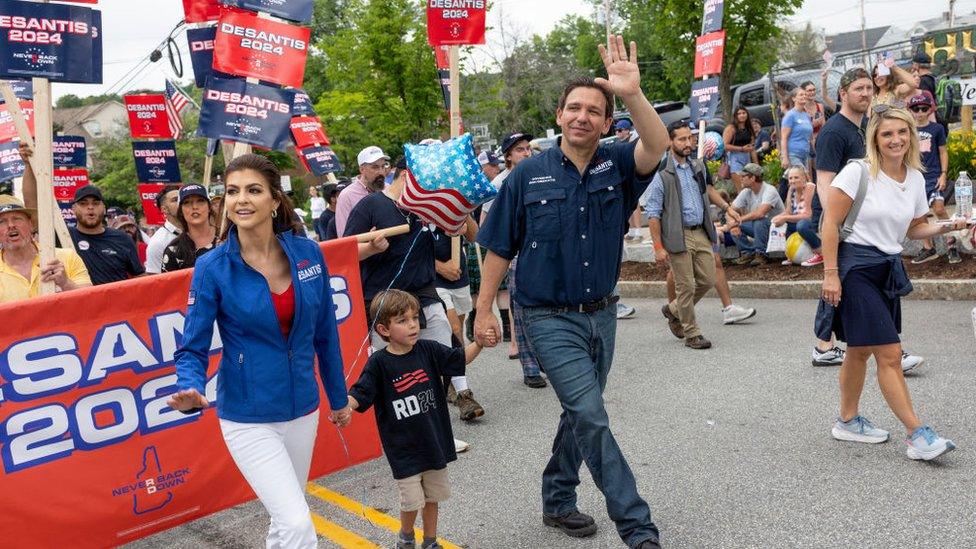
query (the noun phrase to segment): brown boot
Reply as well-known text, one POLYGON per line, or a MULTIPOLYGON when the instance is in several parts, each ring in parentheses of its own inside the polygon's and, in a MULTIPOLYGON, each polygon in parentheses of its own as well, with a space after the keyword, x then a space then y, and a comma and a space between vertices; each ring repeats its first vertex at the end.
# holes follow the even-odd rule
POLYGON ((662 308, 662 313, 668 322, 668 326, 674 336, 680 339, 684 339, 684 334, 681 322, 676 315, 671 312, 667 302, 662 308))
POLYGON ((685 339, 685 346, 694 349, 708 349, 712 347, 711 342, 700 335, 692 337, 685 339))
POLYGON ((458 392, 456 403, 460 411, 460 419, 468 422, 484 415, 484 410, 480 404, 473 398, 473 392, 469 389, 458 392))

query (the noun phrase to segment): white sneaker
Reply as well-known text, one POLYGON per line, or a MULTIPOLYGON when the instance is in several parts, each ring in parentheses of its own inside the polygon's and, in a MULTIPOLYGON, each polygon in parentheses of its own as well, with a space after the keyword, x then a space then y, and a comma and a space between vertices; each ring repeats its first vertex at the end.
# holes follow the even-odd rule
POLYGON ((902 359, 901 363, 903 374, 909 374, 914 373, 914 371, 924 363, 924 358, 919 356, 911 355, 906 352, 902 352, 902 359))
POLYGON ((616 319, 627 319, 632 318, 636 315, 636 311, 634 307, 623 304, 618 302, 616 306, 616 319))
POLYGON ((950 440, 942 438, 930 427, 926 425, 915 430, 906 441, 907 447, 906 454, 910 459, 917 460, 931 460, 956 448, 955 444, 950 440))
POLYGON ((755 308, 746 308, 733 304, 723 309, 723 324, 728 325, 743 321, 753 317, 757 312, 755 308))
POLYGON ((470 448, 470 444, 463 441, 455 438, 454 442, 456 453, 462 453, 468 451, 470 448))
POLYGON ((835 423, 831 433, 834 438, 838 440, 844 441, 868 443, 874 444, 886 442, 889 437, 889 433, 882 429, 877 428, 868 420, 862 416, 858 415, 849 421, 845 422, 838 419, 835 423))
POLYGON ((816 367, 833 366, 841 365, 844 359, 845 351, 835 346, 826 351, 821 351, 815 346, 812 353, 812 365, 816 367))

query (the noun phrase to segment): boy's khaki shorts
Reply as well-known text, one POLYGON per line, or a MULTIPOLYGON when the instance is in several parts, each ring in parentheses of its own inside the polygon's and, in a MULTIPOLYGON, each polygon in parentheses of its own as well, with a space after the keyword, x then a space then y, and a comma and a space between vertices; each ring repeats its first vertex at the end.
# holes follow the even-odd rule
POLYGON ((428 470, 413 476, 396 480, 400 502, 400 511, 405 512, 420 511, 427 502, 439 502, 447 500, 451 494, 446 467, 438 470, 428 470))

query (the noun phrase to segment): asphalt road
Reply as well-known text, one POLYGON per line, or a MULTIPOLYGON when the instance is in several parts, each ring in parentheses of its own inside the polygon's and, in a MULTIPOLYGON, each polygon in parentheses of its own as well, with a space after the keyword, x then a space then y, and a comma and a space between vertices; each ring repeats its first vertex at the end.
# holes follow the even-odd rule
MULTIPOLYGON (((714 342, 713 350, 693 352, 670 334, 659 312, 661 300, 634 300, 638 318, 619 322, 616 358, 605 397, 614 432, 637 477, 640 492, 650 503, 666 548, 976 547, 976 451, 974 343, 969 303, 909 301, 904 308, 906 349, 927 358, 909 384, 919 415, 960 447, 937 463, 916 463, 904 457, 903 430, 882 400, 871 366, 860 411, 895 436, 885 445, 860 445, 834 441, 828 432, 838 410, 837 368, 812 368, 810 358, 813 301, 765 301, 748 304, 759 307, 759 314, 750 324, 722 327, 718 301, 706 300, 697 308, 705 336, 714 342)), ((623 547, 584 465, 578 507, 595 516, 600 530, 591 538, 576 541, 541 525, 540 477, 559 415, 558 402, 550 389, 530 389, 522 385, 518 366, 501 348, 487 351, 469 369, 472 387, 488 413, 479 423, 463 424, 455 419, 455 434, 473 446, 449 467, 455 496, 441 507, 440 535, 457 546, 475 548, 584 548, 623 547)), ((308 496, 314 513, 335 524, 319 523, 321 547, 393 546, 395 525, 382 515, 397 516, 395 493, 386 460, 381 459, 313 481, 323 488, 308 496)), ((262 547, 269 519, 259 503, 249 503, 131 544, 135 547, 262 547)))

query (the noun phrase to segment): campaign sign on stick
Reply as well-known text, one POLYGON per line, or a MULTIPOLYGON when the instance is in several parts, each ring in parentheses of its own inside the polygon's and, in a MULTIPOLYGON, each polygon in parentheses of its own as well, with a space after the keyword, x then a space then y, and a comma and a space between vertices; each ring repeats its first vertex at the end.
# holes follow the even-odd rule
POLYGON ((218 23, 214 46, 213 69, 220 72, 272 82, 284 86, 300 88, 303 83, 310 33, 310 28, 297 26, 261 18, 254 14, 225 8, 218 23))
MULTIPOLYGON (((11 114, 8 109, 5 103, 0 106, 0 143, 19 138, 19 136, 11 114)), ((19 103, 20 108, 26 120, 31 136, 34 136, 34 110, 33 101, 22 100, 19 103)))
POLYGON ((315 112, 312 103, 311 99, 304 90, 299 89, 295 91, 295 97, 293 105, 293 116, 315 116, 315 112))
POLYGON ((155 141, 133 142, 132 146, 138 180, 143 183, 180 183, 182 179, 174 141, 168 140, 166 141, 155 141))
POLYGON ((203 95, 198 134, 204 137, 242 142, 269 149, 284 150, 291 141, 290 129, 291 111, 294 98, 294 91, 258 84, 251 84, 242 79, 228 79, 212 77, 203 95))
POLYGON ((696 41, 696 50, 694 68, 694 74, 695 78, 700 78, 704 76, 718 74, 721 72, 723 59, 725 38, 725 30, 714 32, 698 37, 696 41))
POLYGON ((220 15, 220 7, 217 0, 183 0, 186 23, 200 23, 210 21, 216 21, 220 15))
POLYGON ((124 100, 128 114, 131 136, 138 139, 143 138, 172 138, 164 94, 140 94, 125 96, 124 100))
POLYGON ((309 172, 315 175, 320 176, 341 171, 341 166, 335 153, 328 146, 313 146, 299 149, 299 156, 303 164, 309 172))
POLYGON ((696 123, 703 119, 707 120, 715 117, 719 99, 719 77, 713 77, 705 80, 695 81, 692 84, 691 95, 689 105, 692 123, 696 123))
POLYGON ((63 202, 69 202, 73 201, 77 189, 89 184, 89 179, 88 170, 84 168, 55 168, 53 172, 53 189, 56 200, 63 202))
POLYGON ((703 20, 701 34, 704 35, 722 29, 724 9, 724 0, 704 0, 703 20))
POLYGON ((295 144, 299 148, 305 147, 317 144, 326 145, 330 144, 328 138, 325 134, 321 123, 318 117, 314 116, 297 116, 291 119, 290 125, 295 144))
MULTIPOLYGON (((165 402, 176 391, 175 352, 181 346, 188 304, 195 301, 189 290, 193 271, 189 269, 0 305, 4 328, 0 333, 0 373, 3 379, 0 431, 3 441, 0 477, 3 499, 0 527, 5 548, 69 547, 73 549, 116 547, 248 501, 255 497, 228 452, 218 425, 216 389, 222 346, 217 329, 211 342, 205 394, 211 405, 203 411, 185 415, 168 407, 165 402)), ((321 270, 331 290, 342 355, 343 376, 351 383, 358 379, 367 357, 362 345, 367 335, 356 239, 346 238, 320 244, 328 271, 321 270)), ((341 432, 327 420, 330 404, 320 388, 321 408, 309 478, 317 478, 381 456, 374 414, 361 414, 341 432)), ((224 367, 236 365, 236 358, 225 362, 224 367)))
POLYGON ((308 24, 312 18, 314 0, 219 0, 222 4, 226 5, 258 12, 264 12, 281 18, 308 24))
POLYGON ((159 226, 163 225, 166 220, 165 216, 156 205, 156 196, 165 188, 166 184, 162 183, 141 183, 137 185, 141 205, 146 218, 146 223, 150 225, 159 226))
POLYGON ((53 144, 53 155, 54 167, 85 167, 87 164, 87 159, 86 144, 84 138, 77 136, 55 136, 53 144))
POLYGON ((191 62, 194 73, 195 85, 200 88, 204 88, 209 77, 212 73, 214 42, 216 34, 216 26, 212 25, 199 28, 191 28, 187 29, 186 33, 190 54, 191 62))
POLYGON ((0 5, 0 78, 20 78, 41 77, 56 82, 89 83, 102 83, 102 56, 101 15, 99 11, 85 7, 11 0, 4 0, 0 5))
MULTIPOLYGON (((33 100, 33 86, 31 81, 27 80, 12 80, 7 82, 11 87, 16 97, 23 100, 33 100)), ((4 97, 0 94, 0 104, 6 103, 4 97)))
POLYGON ((434 47, 446 45, 476 45, 485 43, 486 6, 488 0, 427 0, 427 11, 428 43, 434 47))
POLYGON ((15 140, 0 144, 0 182, 11 180, 22 176, 25 170, 25 165, 19 151, 19 141, 15 140))

